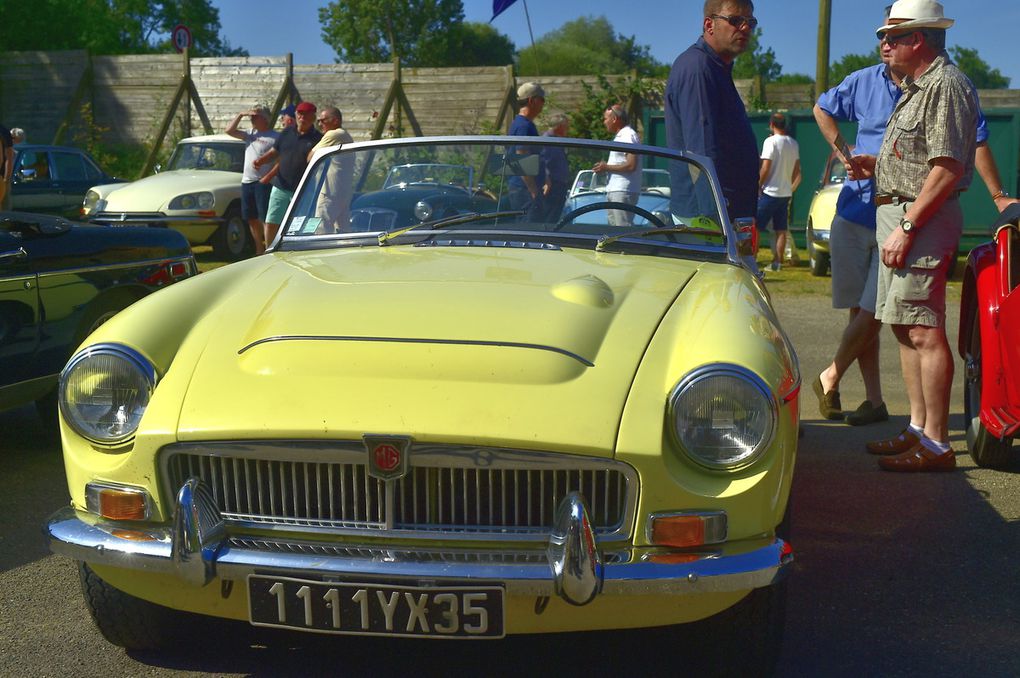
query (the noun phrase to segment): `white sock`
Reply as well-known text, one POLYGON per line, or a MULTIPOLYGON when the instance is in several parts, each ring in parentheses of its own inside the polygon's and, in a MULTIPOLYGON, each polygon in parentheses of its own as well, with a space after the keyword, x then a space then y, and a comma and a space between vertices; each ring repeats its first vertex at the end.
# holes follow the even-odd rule
POLYGON ((935 441, 923 435, 921 441, 925 447, 934 452, 939 453, 946 453, 951 449, 949 444, 935 441))
POLYGON ((919 437, 923 437, 923 426, 919 426, 911 422, 908 427, 909 430, 919 437))

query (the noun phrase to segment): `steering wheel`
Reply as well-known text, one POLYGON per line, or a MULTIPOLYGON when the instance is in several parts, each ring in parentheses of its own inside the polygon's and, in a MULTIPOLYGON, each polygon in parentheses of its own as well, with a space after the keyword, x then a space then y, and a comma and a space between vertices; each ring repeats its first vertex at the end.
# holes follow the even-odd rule
POLYGON ((601 201, 589 204, 576 209, 569 212, 559 219, 553 230, 558 231, 562 229, 565 225, 578 216, 594 211, 607 210, 620 210, 632 212, 643 217, 656 228, 667 228, 667 225, 662 222, 655 214, 639 206, 626 203, 601 201))

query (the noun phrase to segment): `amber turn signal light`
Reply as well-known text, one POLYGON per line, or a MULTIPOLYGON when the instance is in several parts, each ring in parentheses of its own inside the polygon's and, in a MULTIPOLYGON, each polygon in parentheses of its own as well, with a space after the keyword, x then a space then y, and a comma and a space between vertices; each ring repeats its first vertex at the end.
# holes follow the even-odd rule
POLYGON ((148 496, 144 489, 95 483, 89 483, 86 488, 86 500, 88 510, 110 520, 126 521, 131 520, 144 520, 148 518, 149 508, 148 496))
POLYGON ((703 512, 684 512, 653 514, 649 520, 648 537, 652 544, 682 548, 725 542, 727 531, 727 517, 724 511, 705 511, 703 512))

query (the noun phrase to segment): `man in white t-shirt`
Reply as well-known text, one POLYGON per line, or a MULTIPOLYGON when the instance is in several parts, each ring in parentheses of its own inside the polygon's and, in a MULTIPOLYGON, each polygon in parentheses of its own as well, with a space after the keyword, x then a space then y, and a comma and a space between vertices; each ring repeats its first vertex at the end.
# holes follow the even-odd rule
MULTIPOLYGON (((610 172, 610 177, 607 186, 607 201, 636 205, 641 189, 641 173, 636 154, 614 151, 610 153, 607 161, 599 161, 592 168, 597 173, 610 172)), ((605 110, 603 120, 608 131, 615 134, 614 142, 636 144, 640 142, 637 134, 628 124, 627 114, 621 105, 615 104, 605 110)), ((623 210, 609 210, 608 219, 610 226, 632 226, 635 212, 623 210)))
POLYGON ((801 180, 801 174, 798 143, 788 135, 786 117, 781 113, 774 113, 770 120, 770 128, 772 135, 765 139, 762 150, 759 177, 761 192, 758 202, 757 215, 757 227, 764 231, 771 221, 775 233, 771 245, 773 256, 771 267, 774 272, 780 270, 787 239, 789 206, 791 198, 801 180))
POLYGON ((250 110, 238 113, 224 132, 229 135, 244 141, 246 146, 242 180, 242 194, 241 209, 242 217, 249 225, 255 246, 255 254, 265 253, 264 224, 268 211, 269 196, 272 188, 269 175, 271 166, 255 167, 253 161, 272 148, 280 133, 271 129, 269 109, 264 106, 258 104, 250 110), (248 132, 239 130, 240 121, 247 116, 251 118, 252 130, 248 132))

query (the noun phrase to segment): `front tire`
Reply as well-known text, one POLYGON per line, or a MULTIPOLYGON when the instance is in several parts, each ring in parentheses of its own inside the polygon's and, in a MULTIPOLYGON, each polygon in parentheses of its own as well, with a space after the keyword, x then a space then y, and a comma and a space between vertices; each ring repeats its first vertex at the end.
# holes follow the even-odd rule
POLYGON ((249 225, 242 219, 240 210, 236 205, 232 205, 225 213, 223 222, 214 234, 211 242, 215 255, 222 259, 230 261, 237 261, 252 255, 254 245, 250 233, 249 225))
POLYGON ((103 580, 84 562, 78 562, 79 578, 83 595, 94 622, 106 640, 113 644, 129 650, 151 650, 171 647, 181 640, 181 630, 190 627, 186 614, 148 602, 125 593, 111 586, 103 580))
POLYGON ((820 252, 813 244, 811 238, 811 232, 809 229, 807 247, 809 255, 809 262, 811 274, 816 277, 821 277, 825 276, 829 268, 829 257, 828 253, 820 252))
POLYGON ((989 468, 1002 468, 1009 464, 1012 454, 1012 440, 1008 438, 1001 440, 990 434, 980 420, 982 392, 982 362, 980 316, 975 312, 972 322, 972 329, 965 358, 965 382, 964 401, 966 429, 966 441, 969 454, 978 466, 989 468))

